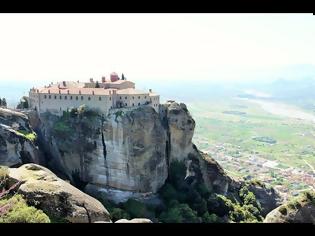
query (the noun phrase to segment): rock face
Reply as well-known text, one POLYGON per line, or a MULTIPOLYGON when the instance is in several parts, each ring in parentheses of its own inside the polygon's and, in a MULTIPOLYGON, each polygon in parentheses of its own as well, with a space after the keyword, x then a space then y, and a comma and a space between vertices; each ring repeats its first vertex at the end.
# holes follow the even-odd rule
POLYGON ((122 109, 114 111, 106 117, 101 118, 97 117, 69 118, 65 124, 71 129, 71 133, 64 137, 59 133, 54 132, 58 118, 47 114, 40 117, 41 122, 37 129, 44 142, 42 146, 44 147, 46 152, 52 155, 48 161, 50 166, 59 173, 61 172, 71 180, 75 181, 75 176, 79 176, 80 180, 88 184, 86 190, 93 189, 106 190, 111 189, 116 190, 127 191, 127 193, 137 193, 156 192, 164 183, 167 177, 166 149, 165 144, 166 135, 158 115, 152 107, 140 107, 133 110, 122 109))
POLYGON ((33 141, 27 138, 23 133, 32 133, 33 131, 29 123, 28 117, 22 113, 13 111, 12 110, 0 108, 0 165, 10 166, 15 166, 20 165, 23 163, 28 163, 32 162, 35 163, 39 163, 41 154, 38 149, 35 145, 33 141))
POLYGON ((270 212, 265 218, 264 223, 310 223, 315 224, 315 191, 303 193, 299 196, 292 200, 278 207, 270 212))
POLYGON ((262 211, 261 212, 263 216, 265 216, 271 211, 277 207, 280 206, 283 200, 279 194, 274 188, 268 188, 265 186, 254 185, 250 185, 249 187, 249 191, 253 192, 255 195, 257 200, 258 200, 262 207, 262 211))
POLYGON ((167 146, 167 158, 169 163, 175 160, 181 161, 189 156, 187 155, 192 152, 193 145, 192 142, 192 138, 194 133, 195 123, 194 119, 191 116, 185 104, 181 103, 179 104, 175 102, 169 102, 160 106, 160 118, 167 134, 167 138, 165 142, 167 146))
POLYGON ((156 193, 167 179, 169 163, 175 160, 184 160, 193 149, 192 138, 195 126, 195 122, 190 115, 185 105, 172 102, 160 106, 159 114, 151 106, 145 106, 134 109, 124 109, 114 110, 106 117, 83 117, 79 118, 71 117, 66 121, 47 113, 36 119, 33 115, 31 119, 40 138, 44 151, 52 156, 47 159, 48 165, 51 169, 73 181, 79 177, 80 181, 87 183, 86 191, 94 195, 99 195, 98 191, 105 192, 113 199, 127 199, 131 196, 143 196, 140 194, 156 193), (55 132, 57 124, 63 122, 70 130, 69 134, 55 132))
POLYGON ((36 164, 25 164, 18 168, 9 168, 9 182, 14 183, 22 181, 17 191, 17 192, 23 195, 29 204, 33 205, 42 210, 48 215, 59 219, 61 218, 73 223, 92 223, 96 221, 103 221, 110 222, 110 217, 108 212, 99 201, 84 193, 59 178, 48 169, 36 164))
MULTIPOLYGON (((203 181, 209 189, 221 194, 238 191, 242 184, 229 177, 215 160, 208 155, 199 151, 192 141, 195 126, 195 122, 191 116, 185 104, 173 102, 168 102, 160 105, 158 114, 152 107, 146 106, 130 109, 121 109, 112 111, 107 117, 93 116, 83 113, 83 115, 66 116, 59 118, 50 114, 43 114, 39 119, 33 116, 31 120, 41 140, 43 141, 41 145, 50 156, 47 160, 48 167, 68 178, 74 183, 78 182, 82 183, 85 191, 95 197, 111 199, 117 202, 127 201, 130 197, 140 199, 156 198, 156 194, 167 178, 170 164, 175 161, 184 162, 187 168, 187 175, 193 182, 195 178, 203 181)), ((268 194, 272 197, 273 195, 257 189, 258 194, 262 200, 261 205, 271 205, 268 194)), ((272 207, 267 207, 269 211, 277 206, 273 205, 272 207)))

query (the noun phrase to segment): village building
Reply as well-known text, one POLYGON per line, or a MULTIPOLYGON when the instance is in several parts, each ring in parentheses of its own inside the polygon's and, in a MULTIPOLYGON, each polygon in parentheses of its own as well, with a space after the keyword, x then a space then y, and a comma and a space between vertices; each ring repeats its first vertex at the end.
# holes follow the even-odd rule
POLYGON ((135 83, 132 82, 125 79, 120 79, 116 73, 112 73, 108 79, 102 76, 102 80, 99 82, 92 79, 88 82, 83 83, 78 81, 77 82, 71 81, 64 81, 57 83, 52 83, 42 88, 32 88, 29 93, 30 108, 34 109, 40 114, 45 112, 49 112, 58 115, 62 115, 64 111, 68 111, 73 108, 77 108, 82 105, 92 108, 97 109, 104 114, 107 115, 111 109, 126 108, 135 108, 141 106, 152 106, 158 113, 160 98, 158 94, 152 92, 152 90, 144 91, 135 89, 135 83))

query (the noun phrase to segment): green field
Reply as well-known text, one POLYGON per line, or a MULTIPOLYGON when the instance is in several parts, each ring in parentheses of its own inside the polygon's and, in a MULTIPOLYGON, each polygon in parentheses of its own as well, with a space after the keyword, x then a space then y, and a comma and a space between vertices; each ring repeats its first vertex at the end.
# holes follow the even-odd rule
MULTIPOLYGON (((245 160, 254 155, 261 158, 272 161, 277 161, 277 168, 284 169, 291 167, 296 168, 310 174, 314 173, 311 167, 315 168, 315 125, 310 122, 272 114, 264 110, 257 104, 245 100, 235 99, 219 99, 210 101, 188 104, 188 108, 196 122, 196 127, 193 141, 201 150, 208 151, 212 154, 215 146, 224 146, 223 150, 217 151, 224 155, 229 155, 240 160, 245 160), (263 141, 265 140, 276 140, 273 144, 263 141)), ((231 175, 238 176, 254 175, 257 173, 251 173, 251 169, 246 168, 242 171, 236 171, 234 166, 229 166, 229 162, 223 162, 222 165, 231 175)), ((289 186, 293 181, 285 179, 281 181, 289 186)), ((212 157, 216 158, 215 153, 212 157)))

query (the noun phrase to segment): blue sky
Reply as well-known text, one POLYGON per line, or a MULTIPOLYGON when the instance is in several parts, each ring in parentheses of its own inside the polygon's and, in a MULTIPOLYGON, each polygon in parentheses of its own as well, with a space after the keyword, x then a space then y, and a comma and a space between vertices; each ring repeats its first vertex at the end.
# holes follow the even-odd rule
MULTIPOLYGON (((267 76, 281 77, 281 73, 292 66, 305 65, 315 75, 314 69, 315 61, 315 17, 311 14, 0 14, 0 79, 1 83, 18 80, 37 84, 49 81, 72 80, 87 80, 91 77, 97 79, 114 71, 125 74, 129 80, 138 80, 153 79, 161 81, 176 80, 211 80, 224 79, 230 81, 238 81, 246 79, 253 80, 267 76)), ((294 73, 304 72, 302 68, 294 73)))

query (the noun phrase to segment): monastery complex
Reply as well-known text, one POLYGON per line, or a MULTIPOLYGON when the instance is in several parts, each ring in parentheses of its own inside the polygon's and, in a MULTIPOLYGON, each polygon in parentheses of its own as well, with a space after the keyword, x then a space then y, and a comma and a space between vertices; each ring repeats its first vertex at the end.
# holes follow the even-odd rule
POLYGON ((58 83, 52 83, 48 86, 41 88, 32 88, 29 93, 29 97, 30 107, 39 113, 49 112, 58 115, 62 115, 63 111, 67 111, 73 108, 77 108, 84 104, 91 108, 99 109, 103 114, 107 115, 111 109, 124 108, 129 108, 143 106, 151 106, 158 112, 160 98, 158 94, 153 93, 150 88, 148 92, 135 89, 135 83, 127 80, 123 77, 121 78, 115 73, 111 73, 109 79, 102 77, 101 83, 92 79, 88 82, 83 83, 78 81, 76 82, 65 81, 58 83))

